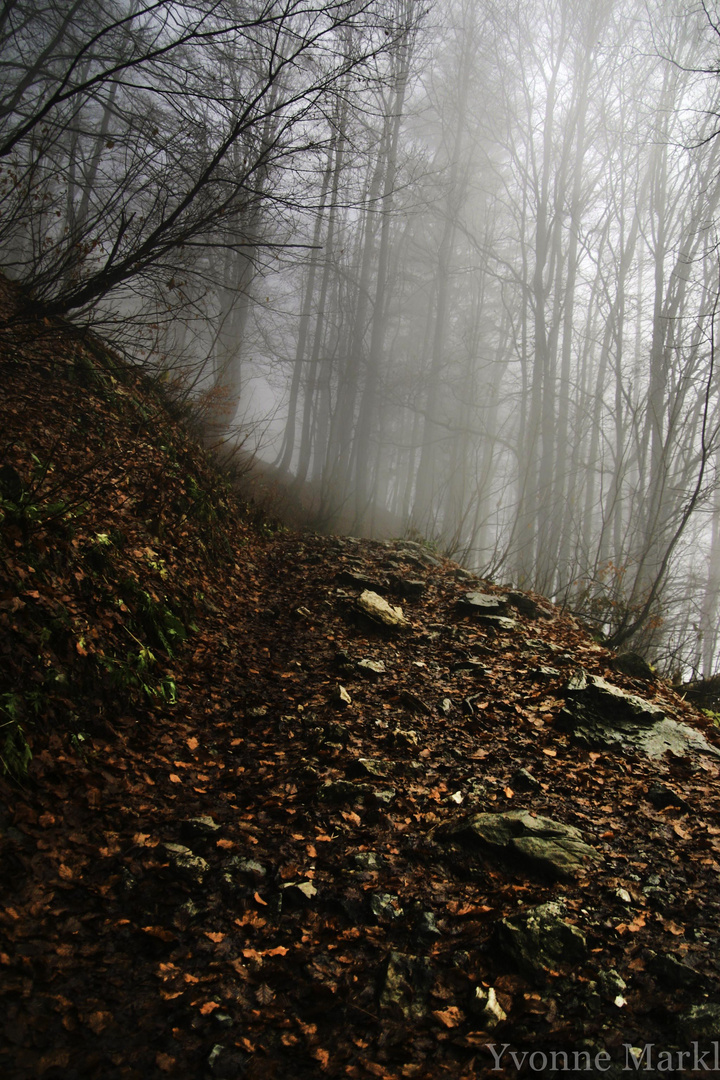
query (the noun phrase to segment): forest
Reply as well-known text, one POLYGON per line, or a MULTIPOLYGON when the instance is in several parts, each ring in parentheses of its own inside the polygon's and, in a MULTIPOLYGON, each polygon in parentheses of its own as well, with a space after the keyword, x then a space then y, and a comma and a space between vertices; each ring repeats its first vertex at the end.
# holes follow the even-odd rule
POLYGON ((487 578, 534 590, 585 620, 614 648, 632 648, 674 678, 710 679, 720 666, 720 381, 714 357, 720 289, 717 210, 720 197, 720 14, 711 0, 329 0, 92 0, 7 0, 0 15, 0 264, 45 316, 90 326, 197 409, 210 442, 251 450, 310 503, 309 523, 321 530, 420 538, 487 578))

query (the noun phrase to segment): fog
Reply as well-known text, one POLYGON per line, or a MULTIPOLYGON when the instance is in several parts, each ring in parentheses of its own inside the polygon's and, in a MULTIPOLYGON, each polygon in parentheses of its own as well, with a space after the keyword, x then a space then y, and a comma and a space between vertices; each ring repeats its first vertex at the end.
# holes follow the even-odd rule
POLYGON ((27 286, 44 312, 89 323, 196 406, 210 441, 251 447, 305 506, 309 525, 361 534, 415 536, 497 581, 539 591, 582 617, 618 647, 639 650, 664 671, 709 677, 718 670, 720 581, 719 390, 715 355, 720 279, 717 243, 720 188, 720 14, 714 3, 588 0, 352 0, 316 6, 309 2, 90 3, 19 0, 0 19, 0 252, 5 273, 27 286))

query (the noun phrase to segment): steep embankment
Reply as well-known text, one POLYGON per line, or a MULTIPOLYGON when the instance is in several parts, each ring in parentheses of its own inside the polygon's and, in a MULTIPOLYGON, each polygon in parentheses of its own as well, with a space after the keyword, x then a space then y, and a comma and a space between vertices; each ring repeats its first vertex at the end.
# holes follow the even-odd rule
POLYGON ((0 696, 3 760, 16 769, 33 750, 26 780, 3 780, 0 1071, 6 1078, 298 1077, 459 1077, 515 1075, 525 1053, 525 1070, 550 1070, 552 1051, 567 1050, 572 1073, 621 1074, 632 1044, 661 1075, 697 1042, 701 1067, 713 1068, 712 1040, 720 1038, 720 929, 717 893, 720 804, 717 751, 682 725, 690 721, 717 747, 715 730, 663 685, 622 674, 606 651, 540 598, 508 593, 411 544, 284 534, 251 519, 143 380, 69 327, 13 319, 1 331, 3 462, 0 472, 0 696))

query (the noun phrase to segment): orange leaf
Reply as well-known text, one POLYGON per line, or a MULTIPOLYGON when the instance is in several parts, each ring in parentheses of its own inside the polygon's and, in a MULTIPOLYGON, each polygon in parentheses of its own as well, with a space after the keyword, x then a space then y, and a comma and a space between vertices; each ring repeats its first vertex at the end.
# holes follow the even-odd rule
POLYGON ((254 898, 256 902, 264 906, 267 906, 267 902, 258 894, 260 893, 256 891, 254 894, 254 898))
POLYGON ((329 1053, 327 1050, 318 1047, 313 1050, 313 1054, 320 1063, 323 1069, 327 1069, 329 1061, 329 1053))
POLYGON ((229 839, 221 838, 216 842, 216 846, 222 849, 230 849, 235 847, 235 842, 229 839))
POLYGON ((215 943, 219 943, 224 940, 225 934, 221 932, 209 932, 207 931, 203 933, 208 939, 215 943))
POLYGON ((197 738, 193 736, 186 740, 186 744, 191 751, 197 749, 199 742, 197 738))
POLYGON ((437 1017, 445 1027, 451 1029, 457 1026, 464 1018, 463 1014, 456 1006, 451 1006, 444 1010, 433 1010, 433 1015, 437 1017))
POLYGON ((313 844, 309 843, 306 848, 307 853, 310 858, 317 858, 317 851, 313 844))
POLYGON ((267 950, 266 955, 271 956, 285 956, 289 951, 287 947, 282 946, 278 946, 270 950, 267 950))
POLYGON ((343 819, 357 826, 361 826, 361 820, 358 814, 354 812, 350 811, 342 811, 341 815, 343 819))
POLYGON ((504 789, 504 793, 507 799, 512 799, 515 793, 511 787, 507 786, 504 789))
POLYGON ((200 1010, 201 1015, 208 1015, 221 1006, 212 1000, 201 1005, 200 1010))
POLYGON ((180 783, 182 782, 180 777, 176 774, 170 774, 169 776, 169 780, 174 783, 180 783))
POLYGON ((543 748, 542 752, 547 756, 553 758, 557 756, 557 751, 551 748, 543 748))

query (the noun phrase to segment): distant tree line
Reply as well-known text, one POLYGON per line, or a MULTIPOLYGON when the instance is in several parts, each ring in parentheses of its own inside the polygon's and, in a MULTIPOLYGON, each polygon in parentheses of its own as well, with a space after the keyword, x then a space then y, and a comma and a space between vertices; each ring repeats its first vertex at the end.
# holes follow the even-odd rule
POLYGON ((13 0, 0 15, 0 250, 4 266, 47 311, 91 318, 116 334, 128 326, 158 366, 174 364, 204 401, 213 400, 216 432, 233 427, 250 376, 261 372, 276 394, 275 463, 294 485, 312 485, 318 524, 349 521, 355 531, 371 533, 386 519, 425 537, 487 575, 538 590, 589 619, 619 648, 631 645, 665 668, 707 677, 717 671, 720 646, 720 386, 715 353, 720 282, 717 225, 720 179, 718 21, 709 5, 676 11, 658 0, 512 0, 359 0, 322 4, 301 0, 203 0, 192 4, 13 0))

